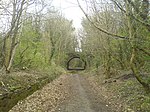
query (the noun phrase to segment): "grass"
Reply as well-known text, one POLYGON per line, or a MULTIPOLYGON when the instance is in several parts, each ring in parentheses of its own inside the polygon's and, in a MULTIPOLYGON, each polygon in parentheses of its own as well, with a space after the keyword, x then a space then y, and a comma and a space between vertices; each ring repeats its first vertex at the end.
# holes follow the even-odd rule
POLYGON ((34 70, 18 71, 12 72, 9 74, 1 74, 0 77, 0 110, 3 112, 5 112, 12 108, 18 101, 23 99, 30 95, 37 90, 41 88, 46 84, 53 80, 60 75, 66 72, 65 71, 65 70, 60 67, 53 67, 55 66, 51 67, 45 68, 45 70, 38 70, 40 71, 34 70))
POLYGON ((117 83, 112 83, 107 86, 108 88, 106 89, 112 89, 114 92, 117 97, 118 95, 120 100, 123 104, 124 112, 150 112, 150 94, 148 94, 135 78, 131 78, 131 79, 124 80, 116 82, 117 83))
POLYGON ((98 82, 98 86, 106 89, 103 89, 105 90, 100 92, 109 98, 107 100, 112 102, 112 106, 117 109, 117 108, 121 108, 121 110, 118 109, 118 112, 150 112, 150 93, 147 93, 143 87, 135 78, 135 77, 128 75, 131 72, 120 72, 122 73, 117 75, 119 76, 114 76, 115 78, 105 79, 105 75, 103 73, 101 69, 97 75, 97 73, 94 69, 91 73, 91 71, 89 72, 87 71, 83 73, 87 75, 92 75, 88 77, 95 77, 93 81, 98 82), (116 80, 114 83, 113 80, 116 80), (118 77, 120 78, 116 79, 118 77), (118 106, 121 105, 121 107, 118 106), (110 81, 107 81, 108 80, 110 81))

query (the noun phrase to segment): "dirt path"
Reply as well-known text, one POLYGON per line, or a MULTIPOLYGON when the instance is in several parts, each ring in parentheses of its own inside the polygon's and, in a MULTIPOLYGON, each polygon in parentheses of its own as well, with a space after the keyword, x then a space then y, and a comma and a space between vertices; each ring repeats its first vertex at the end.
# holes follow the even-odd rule
POLYGON ((10 112, 113 112, 109 107, 109 105, 108 104, 104 102, 103 97, 98 94, 93 92, 92 88, 89 83, 84 76, 75 74, 73 75, 62 75, 62 76, 51 83, 47 84, 43 89, 37 91, 30 96, 24 100, 19 102, 18 103, 10 112))
POLYGON ((56 112, 112 112, 108 107, 108 105, 102 101, 102 97, 101 99, 97 94, 93 92, 90 86, 86 80, 81 76, 76 74, 77 75, 72 75, 70 78, 71 93, 72 93, 68 100, 64 101, 63 104, 62 104, 57 108, 56 112))

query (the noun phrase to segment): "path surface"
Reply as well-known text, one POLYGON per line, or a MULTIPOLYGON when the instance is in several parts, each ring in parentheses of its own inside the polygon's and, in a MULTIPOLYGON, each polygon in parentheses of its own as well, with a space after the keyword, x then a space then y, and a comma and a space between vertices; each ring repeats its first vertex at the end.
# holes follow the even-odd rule
POLYGON ((75 74, 70 77, 70 84, 72 92, 71 96, 68 98, 71 98, 67 100, 60 105, 59 108, 57 108, 56 112, 113 112, 107 107, 108 105, 106 103, 102 102, 102 98, 98 97, 99 96, 95 94, 90 87, 90 85, 88 83, 82 76, 75 74))
POLYGON ((18 102, 18 104, 9 112, 114 112, 108 107, 110 106, 106 103, 104 101, 102 96, 98 95, 98 93, 94 93, 89 83, 84 76, 75 74, 73 75, 62 75, 62 76, 51 83, 47 84, 43 89, 37 91, 30 96, 25 99, 25 100, 18 102))

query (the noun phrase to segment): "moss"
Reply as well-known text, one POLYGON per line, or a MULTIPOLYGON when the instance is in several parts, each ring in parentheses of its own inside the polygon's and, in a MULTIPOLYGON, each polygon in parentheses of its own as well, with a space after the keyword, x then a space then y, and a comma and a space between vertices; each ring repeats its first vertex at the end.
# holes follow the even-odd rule
POLYGON ((17 104, 18 101, 23 99, 30 95, 37 90, 41 88, 46 84, 50 82, 63 73, 64 73, 64 70, 62 68, 58 67, 53 67, 53 68, 45 70, 44 72, 31 71, 27 73, 28 72, 14 72, 10 74, 5 74, 0 77, 0 81, 4 83, 3 85, 1 82, 0 87, 0 112, 6 112, 10 110, 13 106, 17 104))
POLYGON ((150 112, 150 103, 144 102, 143 104, 142 102, 141 109, 142 111, 145 112, 150 112))
POLYGON ((116 84, 116 86, 109 85, 110 88, 114 90, 115 90, 116 96, 118 93, 120 100, 125 104, 123 105, 127 105, 128 108, 125 108, 125 111, 127 112, 131 112, 127 109, 130 109, 135 112, 150 112, 150 95, 146 93, 146 92, 142 86, 134 79, 128 79, 130 80, 126 80, 118 84, 116 84))

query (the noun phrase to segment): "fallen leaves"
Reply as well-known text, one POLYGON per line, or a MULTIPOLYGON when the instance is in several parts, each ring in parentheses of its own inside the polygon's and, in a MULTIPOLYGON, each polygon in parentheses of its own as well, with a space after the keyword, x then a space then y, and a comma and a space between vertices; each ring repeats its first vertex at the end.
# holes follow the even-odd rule
POLYGON ((63 75, 61 76, 57 79, 43 87, 42 89, 37 91, 30 96, 25 99, 26 100, 19 101, 17 105, 12 108, 9 112, 43 112, 47 111, 45 112, 50 112, 54 111, 58 104, 65 99, 66 96, 67 98, 67 90, 68 90, 66 86, 63 85, 67 85, 68 81, 67 82, 68 77, 67 75, 63 75))

